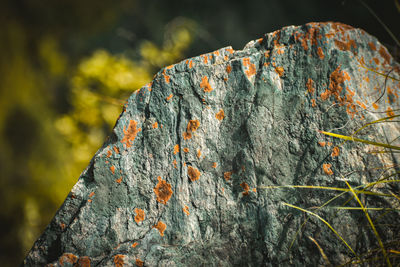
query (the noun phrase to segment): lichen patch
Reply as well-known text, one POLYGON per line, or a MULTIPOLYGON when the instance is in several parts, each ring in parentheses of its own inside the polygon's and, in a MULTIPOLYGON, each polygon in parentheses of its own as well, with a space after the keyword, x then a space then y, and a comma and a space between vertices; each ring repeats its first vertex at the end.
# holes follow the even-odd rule
POLYGON ((325 173, 325 174, 329 175, 333 175, 333 171, 329 168, 331 168, 331 164, 323 164, 323 170, 325 173))
POLYGON ((125 255, 120 254, 116 254, 118 255, 115 255, 113 260, 114 262, 115 267, 123 267, 124 265, 124 259, 125 255))
POLYGON ((199 179, 201 174, 199 170, 195 168, 191 167, 193 166, 188 166, 188 173, 189 179, 193 182, 199 179))
POLYGON ((69 263, 73 265, 74 264, 77 262, 78 258, 77 256, 71 253, 65 253, 60 257, 59 262, 61 266, 64 266, 64 263, 69 263))
POLYGON ((200 84, 200 89, 201 87, 204 91, 205 92, 211 92, 213 89, 210 84, 208 80, 208 77, 206 76, 205 75, 202 79, 202 80, 200 84))
POLYGON ((331 155, 332 157, 336 157, 339 156, 340 152, 340 151, 339 147, 335 146, 332 151, 331 155))
POLYGON ((161 236, 164 236, 164 232, 166 229, 166 224, 161 221, 160 221, 155 225, 154 224, 153 228, 156 228, 159 232, 161 236))
POLYGON ((245 73, 248 78, 250 78, 256 74, 256 68, 255 64, 251 63, 250 58, 243 58, 242 63, 243 61, 243 65, 245 68, 245 73))
POLYGON ((183 136, 184 140, 187 140, 192 138, 192 132, 195 132, 198 128, 200 126, 200 122, 199 121, 195 119, 196 120, 190 120, 188 123, 187 127, 187 131, 183 133, 183 136))
POLYGON ((306 86, 308 93, 313 94, 314 94, 315 90, 315 88, 313 86, 314 81, 310 78, 309 78, 306 83, 306 86))
POLYGON ((223 108, 222 110, 221 108, 217 114, 216 112, 216 116, 215 114, 216 119, 220 120, 220 121, 224 119, 225 116, 223 108))
POLYGON ((145 214, 144 210, 143 210, 139 208, 135 208, 135 211, 136 215, 134 219, 136 223, 138 223, 142 222, 145 218, 145 214))
POLYGON ((141 267, 144 265, 144 261, 141 260, 137 258, 135 261, 136 266, 141 267))
POLYGON ((173 193, 172 188, 171 190, 171 185, 164 180, 159 176, 158 177, 158 183, 154 189, 153 189, 156 195, 157 199, 157 201, 165 205, 166 205, 168 201, 171 197, 173 193))
POLYGON ((246 182, 242 182, 240 185, 243 189, 244 191, 242 193, 243 196, 245 196, 249 194, 250 187, 249 186, 246 182))
POLYGON ((317 52, 318 55, 321 60, 324 59, 325 56, 321 47, 318 47, 317 52))
POLYGON ((129 125, 127 130, 125 125, 123 129, 124 135, 124 136, 122 140, 121 139, 121 143, 125 143, 126 147, 128 148, 132 146, 132 144, 135 139, 137 135, 137 133, 141 131, 141 128, 137 128, 137 122, 134 120, 130 120, 129 125))
POLYGON ((173 153, 175 156, 178 152, 179 154, 180 147, 179 149, 179 144, 176 144, 174 147, 173 153))
POLYGON ((230 180, 232 173, 233 172, 224 172, 224 178, 226 181, 230 180))
POLYGON ((280 66, 279 66, 275 68, 275 70, 281 78, 282 75, 283 77, 284 72, 284 68, 280 66))
POLYGON ((185 205, 182 209, 184 213, 188 216, 190 215, 189 208, 189 207, 185 205))

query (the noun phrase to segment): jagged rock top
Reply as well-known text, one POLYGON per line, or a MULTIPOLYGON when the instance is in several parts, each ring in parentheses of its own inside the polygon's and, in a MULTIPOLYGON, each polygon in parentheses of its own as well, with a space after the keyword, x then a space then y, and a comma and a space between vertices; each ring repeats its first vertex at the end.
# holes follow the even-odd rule
MULTIPOLYGON (((343 178, 356 185, 377 179, 375 168, 386 166, 396 159, 386 154, 366 154, 372 147, 350 143, 341 146, 340 141, 321 135, 319 130, 350 134, 364 123, 393 113, 399 106, 399 82, 388 78, 386 90, 382 87, 385 78, 378 74, 390 71, 392 77, 399 79, 400 67, 377 40, 363 31, 340 23, 327 22, 285 27, 247 44, 243 50, 234 50, 229 47, 183 61, 165 68, 156 75, 153 81, 134 93, 127 101, 110 137, 94 157, 43 234, 36 242, 24 261, 24 265, 81 266, 203 266, 277 266, 281 265, 310 266, 324 263, 316 246, 306 236, 316 237, 332 263, 343 263, 352 256, 338 239, 317 220, 311 219, 290 250, 290 245, 303 220, 302 213, 281 204, 285 202, 304 207, 320 205, 334 195, 330 192, 261 188, 270 185, 306 185, 345 186, 343 178)), ((333 209, 322 213, 338 231, 348 233, 349 242, 361 253, 376 246, 367 226, 356 226, 363 217, 362 213, 342 212, 338 217, 333 209)), ((392 140, 399 134, 399 123, 390 123, 364 131, 362 137, 392 140)), ((385 240, 391 240, 397 231, 388 227, 384 234, 385 240)), ((400 219, 389 214, 388 218, 394 223, 400 219)))

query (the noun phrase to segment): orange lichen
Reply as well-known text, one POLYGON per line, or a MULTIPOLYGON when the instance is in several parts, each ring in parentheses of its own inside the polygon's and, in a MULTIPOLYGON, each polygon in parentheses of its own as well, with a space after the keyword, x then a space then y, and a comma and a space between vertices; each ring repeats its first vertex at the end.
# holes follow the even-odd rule
MULTIPOLYGON (((388 107, 386 111, 387 116, 390 117, 395 115, 391 107, 388 107)), ((391 119, 393 119, 392 117, 391 119)))
POLYGON ((368 44, 371 50, 376 51, 376 47, 374 43, 370 42, 368 44))
POLYGON ((379 65, 380 63, 379 59, 375 57, 373 59, 376 65, 379 65))
POLYGON ((332 164, 323 164, 323 171, 328 175, 333 175, 333 171, 330 169, 331 165, 332 164))
POLYGON ((189 148, 185 147, 184 149, 183 147, 183 151, 186 153, 190 152, 189 151, 189 148))
POLYGON ((182 209, 184 213, 188 216, 190 215, 189 209, 188 206, 185 205, 182 209))
POLYGON ((215 162, 213 162, 212 167, 215 168, 217 167, 217 163, 215 162))
POLYGON ((172 188, 171 190, 171 185, 164 180, 159 176, 158 177, 158 183, 154 189, 153 189, 157 197, 157 201, 163 204, 167 204, 168 201, 171 197, 173 193, 172 188))
POLYGON ((246 182, 242 182, 240 185, 244 190, 244 192, 242 192, 243 196, 245 196, 249 194, 250 187, 249 186, 246 182))
POLYGON ((219 56, 219 51, 214 51, 213 53, 214 55, 219 56))
POLYGON ((366 108, 365 104, 357 100, 356 103, 364 109, 366 109, 366 108))
POLYGON ((226 181, 230 180, 232 173, 233 172, 224 172, 224 178, 226 181))
POLYGON ((223 119, 224 119, 225 116, 224 111, 223 109, 219 109, 221 110, 217 113, 216 113, 215 117, 217 117, 215 118, 221 121, 223 119))
POLYGON ((332 151, 331 155, 332 157, 336 157, 339 156, 340 150, 337 146, 335 146, 332 151))
POLYGON ((213 89, 209 83, 208 78, 209 77, 205 76, 202 79, 202 80, 200 84, 200 88, 201 88, 206 92, 211 92, 213 89))
POLYGON ((188 123, 187 128, 187 132, 193 132, 197 130, 200 125, 200 122, 199 121, 195 119, 196 120, 190 120, 188 123))
POLYGON ((264 53, 265 58, 268 58, 270 55, 270 51, 269 50, 265 52, 264 53))
POLYGON ((380 107, 375 103, 372 104, 372 105, 374 109, 378 109, 380 107))
POLYGON ((208 63, 208 59, 206 55, 203 55, 203 60, 206 65, 208 63))
POLYGON ((338 40, 336 39, 334 40, 335 44, 339 49, 343 51, 347 51, 351 49, 352 46, 355 50, 356 48, 356 44, 354 40, 347 38, 347 41, 342 39, 343 40, 338 40))
POLYGON ((254 188, 251 190, 256 193, 258 191, 256 190, 258 189, 254 188))
POLYGON ((166 96, 166 101, 169 101, 173 96, 173 94, 170 94, 167 98, 166 96))
POLYGON ((192 68, 193 67, 193 63, 191 59, 189 62, 189 68, 192 68))
POLYGON ((197 158, 200 158, 201 156, 201 152, 199 148, 197 151, 197 158))
POLYGON ((73 266, 82 267, 90 267, 90 262, 91 262, 89 257, 87 256, 83 256, 79 257, 79 259, 76 265, 73 266))
POLYGON ((107 156, 106 154, 107 158, 111 157, 112 153, 111 149, 110 151, 109 149, 107 152, 107 156))
POLYGON ((125 255, 120 254, 116 254, 118 255, 115 255, 113 260, 115 265, 115 267, 123 267, 124 263, 124 259, 125 255))
POLYGON ((256 74, 256 68, 255 64, 251 63, 250 59, 248 58, 243 58, 243 66, 247 67, 247 70, 245 70, 245 73, 248 78, 249 78, 254 75, 256 74))
POLYGON ((316 100, 315 99, 311 99, 312 105, 312 107, 316 107, 316 100))
POLYGON ((66 225, 64 223, 60 223, 60 227, 62 231, 65 229, 66 225))
POLYGON ((119 185, 122 181, 122 175, 121 177, 115 180, 119 185))
POLYGON ((59 262, 61 266, 64 266, 64 262, 65 263, 75 264, 77 262, 78 258, 77 256, 71 253, 65 253, 59 258, 59 262))
POLYGON ((350 81, 351 79, 351 78, 347 72, 346 71, 342 71, 344 79, 345 80, 350 81))
POLYGON ((327 142, 321 141, 317 143, 322 147, 325 147, 326 143, 327 142))
POLYGON ((391 56, 388 53, 386 49, 382 46, 381 46, 379 50, 379 54, 380 54, 383 59, 384 57, 384 63, 388 64, 390 61, 391 56))
POLYGON ((110 169, 113 175, 115 172, 115 166, 111 166, 110 169))
POLYGON ((95 192, 91 192, 89 195, 89 198, 93 197, 95 194, 95 192))
POLYGON ((152 124, 152 128, 154 129, 158 128, 158 122, 156 122, 152 124))
POLYGON ((113 148, 116 154, 119 154, 119 150, 117 146, 114 146, 113 148))
POLYGON ((199 170, 195 168, 191 167, 193 166, 188 166, 188 175, 191 181, 193 182, 199 179, 201 174, 199 170))
POLYGON ((134 247, 138 246, 139 243, 138 242, 134 242, 131 246, 132 248, 136 248, 134 247))
POLYGON ((312 94, 315 92, 315 88, 313 86, 313 82, 314 82, 310 77, 306 83, 307 91, 312 94))
POLYGON ((177 167, 177 162, 175 158, 173 161, 173 165, 176 170, 177 167))
POLYGON ((155 225, 152 227, 155 228, 158 230, 159 230, 160 235, 163 236, 164 236, 164 232, 166 229, 166 224, 165 224, 161 221, 160 221, 155 225))
POLYGON ((162 73, 166 82, 166 83, 170 83, 170 76, 169 76, 165 74, 165 69, 163 73, 162 73))
POLYGON ((325 56, 324 55, 323 51, 321 47, 318 47, 317 53, 319 57, 321 60, 324 59, 325 56))
POLYGON ((132 142, 135 140, 137 133, 141 131, 141 127, 137 129, 137 122, 134 120, 130 120, 129 125, 127 130, 126 131, 126 126, 124 126, 123 131, 125 135, 121 141, 121 143, 125 143, 127 148, 131 147, 132 146, 132 142))
MULTIPOLYGON (((341 85, 345 80, 346 78, 344 72, 340 70, 340 66, 338 66, 331 74, 329 80, 330 80, 329 87, 325 92, 321 94, 321 99, 323 100, 327 100, 332 94, 335 98, 339 103, 339 104, 344 105, 345 103, 350 104, 352 104, 352 100, 350 96, 347 97, 347 100, 343 99, 340 95, 340 94, 343 89, 341 85)), ((351 92, 350 90, 347 91, 351 92)))
POLYGON ((178 152, 179 154, 180 149, 179 144, 176 144, 174 147, 173 153, 175 156, 178 152))
POLYGON ((278 74, 280 76, 282 76, 284 73, 284 68, 282 67, 276 67, 275 70, 278 74))
POLYGON ((144 265, 144 261, 139 260, 141 259, 136 259, 135 264, 137 265, 135 266, 142 267, 144 265))
POLYGON ((145 214, 144 210, 143 210, 139 208, 135 208, 135 211, 136 215, 134 219, 136 223, 138 223, 142 222, 145 218, 145 214))
POLYGON ((235 53, 233 52, 235 51, 231 48, 228 48, 225 50, 231 54, 235 53))
POLYGON ((183 135, 184 140, 187 140, 192 138, 192 134, 189 132, 184 132, 183 135))
POLYGON ((226 70, 228 74, 232 71, 232 68, 229 64, 226 68, 226 70))

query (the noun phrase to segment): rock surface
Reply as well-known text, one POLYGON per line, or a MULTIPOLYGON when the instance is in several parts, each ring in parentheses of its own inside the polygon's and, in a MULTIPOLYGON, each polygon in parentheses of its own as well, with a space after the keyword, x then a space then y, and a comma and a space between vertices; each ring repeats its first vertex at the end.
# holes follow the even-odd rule
MULTIPOLYGON (((310 23, 299 27, 291 26, 268 34, 236 51, 229 47, 183 61, 160 71, 151 83, 132 94, 114 128, 111 136, 96 154, 41 237, 37 240, 23 264, 29 266, 139 266, 314 266, 326 264, 316 245, 308 237, 315 238, 332 264, 344 263, 355 255, 319 220, 312 215, 291 248, 291 243, 304 220, 305 214, 284 204, 288 203, 311 210, 339 193, 334 191, 296 188, 266 189, 261 186, 282 185, 316 185, 346 188, 345 179, 353 186, 377 180, 383 167, 393 164, 394 154, 368 154, 374 147, 358 143, 346 142, 325 136, 319 130, 349 135, 366 122, 390 115, 399 107, 399 82, 389 78, 384 90, 385 78, 376 72, 388 73, 399 80, 400 67, 377 40, 363 31, 340 23, 310 23)), ((336 229, 359 255, 377 247, 378 243, 361 211, 341 211, 326 208, 316 212, 336 229)), ((399 135, 399 122, 369 126, 357 135, 361 138, 388 143, 399 135)), ((397 228, 377 226, 384 243, 398 237, 397 228)), ((374 208, 390 201, 385 198, 362 197, 366 205, 374 208)), ((400 217, 395 213, 388 213, 380 219, 399 225, 400 217)), ((340 206, 350 197, 348 193, 329 205, 340 206)), ((351 206, 359 206, 353 199, 351 206)))

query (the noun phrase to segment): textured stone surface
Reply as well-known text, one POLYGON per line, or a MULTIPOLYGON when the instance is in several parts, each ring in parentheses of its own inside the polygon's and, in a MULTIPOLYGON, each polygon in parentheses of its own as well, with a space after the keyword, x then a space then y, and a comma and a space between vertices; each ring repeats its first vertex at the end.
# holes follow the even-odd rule
MULTIPOLYGON (((394 68, 390 75, 399 79, 400 67, 377 40, 360 29, 337 23, 311 23, 299 27, 289 26, 251 42, 242 50, 235 51, 229 47, 183 61, 159 71, 152 82, 130 96, 110 137, 94 157, 43 234, 36 242, 24 261, 27 266, 51 263, 55 266, 97 266, 233 266, 313 266, 325 264, 316 246, 307 236, 313 237, 324 250, 330 261, 335 264, 343 263, 353 255, 324 224, 312 217, 290 250, 289 246, 305 217, 301 212, 281 204, 285 202, 309 209, 326 201, 338 193, 324 190, 294 189, 262 189, 268 185, 315 185, 345 187, 343 176, 354 186, 379 179, 380 170, 375 169, 392 164, 393 157, 389 154, 367 154, 373 147, 349 142, 339 147, 341 140, 323 136, 318 129, 343 134, 350 134, 364 123, 390 114, 399 107, 399 83, 388 78, 385 94, 378 103, 372 104, 383 92, 384 77, 363 68, 361 64, 384 74, 394 68)), ((330 222, 359 254, 378 246, 362 212, 327 209, 317 213, 330 222)), ((399 122, 394 122, 367 128, 360 133, 361 138, 378 141, 393 140, 399 133, 399 122)), ((379 229, 383 241, 390 241, 397 236, 397 229, 386 226, 379 229)), ((388 212, 381 221, 399 225, 399 215, 388 212)), ((382 206, 388 199, 365 197, 368 206, 382 206)), ((349 195, 331 204, 341 206, 349 195)))

